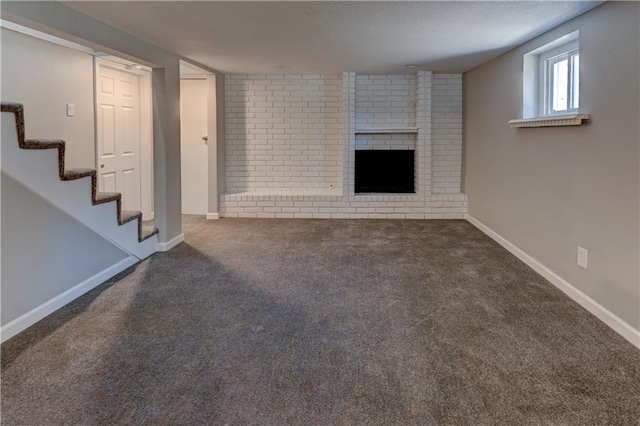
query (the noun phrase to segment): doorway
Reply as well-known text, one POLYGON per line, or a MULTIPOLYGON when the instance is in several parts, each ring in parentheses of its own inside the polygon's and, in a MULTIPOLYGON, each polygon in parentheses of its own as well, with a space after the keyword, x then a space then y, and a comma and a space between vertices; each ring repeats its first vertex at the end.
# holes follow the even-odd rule
POLYGON ((207 214, 208 202, 208 153, 207 146, 208 142, 207 121, 208 112, 207 105, 207 83, 206 79, 189 78, 191 79, 181 79, 180 95, 181 105, 181 153, 182 187, 182 213, 203 215, 207 214))
POLYGON ((95 68, 96 82, 95 88, 96 110, 96 157, 98 176, 98 190, 102 192, 118 192, 122 194, 122 209, 142 211, 144 221, 153 220, 153 189, 152 150, 151 69, 114 57, 96 58, 95 68))
POLYGON ((215 90, 215 78, 211 73, 185 62, 181 60, 180 67, 180 105, 181 139, 181 172, 182 214, 206 215, 209 211, 209 192, 210 188, 209 167, 216 167, 210 164, 210 147, 215 150, 216 144, 215 129, 211 129, 211 121, 215 114, 215 105, 211 105, 211 98, 212 90, 215 90))

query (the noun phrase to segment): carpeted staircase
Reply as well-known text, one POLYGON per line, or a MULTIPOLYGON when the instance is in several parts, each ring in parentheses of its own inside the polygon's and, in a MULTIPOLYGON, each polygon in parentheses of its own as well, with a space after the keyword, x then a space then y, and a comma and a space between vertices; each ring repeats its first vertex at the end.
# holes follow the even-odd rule
POLYGON ((25 139, 25 129, 23 105, 19 103, 7 102, 1 102, 1 112, 9 112, 14 114, 19 147, 23 149, 41 150, 48 149, 58 149, 58 172, 60 180, 65 181, 70 181, 90 177, 91 179, 91 196, 92 204, 96 205, 108 203, 115 201, 116 203, 117 221, 120 226, 135 220, 138 220, 138 241, 142 242, 158 233, 158 229, 154 227, 150 228, 143 227, 142 218, 142 212, 136 211, 122 210, 122 198, 120 193, 114 193, 98 192, 97 187, 97 173, 95 169, 71 169, 65 170, 65 143, 63 140, 49 139, 25 139))

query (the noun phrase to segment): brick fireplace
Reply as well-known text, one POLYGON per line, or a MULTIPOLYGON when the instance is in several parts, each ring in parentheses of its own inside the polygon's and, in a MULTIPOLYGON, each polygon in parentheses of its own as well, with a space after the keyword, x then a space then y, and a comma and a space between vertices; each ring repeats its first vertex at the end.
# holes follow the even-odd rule
POLYGON ((347 73, 336 75, 228 75, 225 82, 226 121, 226 193, 221 196, 221 217, 345 218, 462 218, 466 212, 466 196, 461 193, 462 133, 462 87, 460 74, 436 74, 421 70, 418 74, 370 75, 347 73), (413 156, 413 192, 374 192, 356 191, 356 157, 363 151, 411 152, 413 156))

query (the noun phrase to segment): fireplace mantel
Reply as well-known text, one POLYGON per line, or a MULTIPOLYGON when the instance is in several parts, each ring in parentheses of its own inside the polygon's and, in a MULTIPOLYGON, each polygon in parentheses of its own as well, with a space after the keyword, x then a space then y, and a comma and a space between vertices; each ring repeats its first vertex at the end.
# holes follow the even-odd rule
POLYGON ((420 128, 416 127, 405 127, 401 128, 395 127, 380 127, 378 128, 363 128, 355 129, 354 133, 357 134, 417 134, 420 128))

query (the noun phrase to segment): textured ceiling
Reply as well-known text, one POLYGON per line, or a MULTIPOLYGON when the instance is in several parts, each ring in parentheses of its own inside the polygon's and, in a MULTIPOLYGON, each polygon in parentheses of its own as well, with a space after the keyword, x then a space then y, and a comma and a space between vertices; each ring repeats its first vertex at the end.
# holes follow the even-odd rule
POLYGON ((480 1, 358 2, 215 2, 88 1, 84 2, 64 2, 68 6, 158 46, 225 73, 319 73, 349 71, 362 72, 406 72, 405 64, 417 64, 422 68, 437 71, 463 72, 481 64, 555 26, 590 9, 603 2, 561 1, 512 1, 490 2, 480 1))

